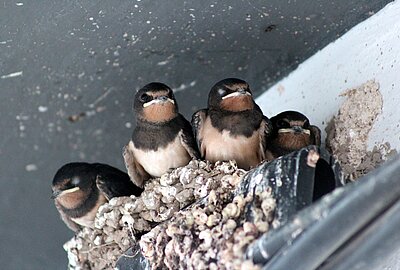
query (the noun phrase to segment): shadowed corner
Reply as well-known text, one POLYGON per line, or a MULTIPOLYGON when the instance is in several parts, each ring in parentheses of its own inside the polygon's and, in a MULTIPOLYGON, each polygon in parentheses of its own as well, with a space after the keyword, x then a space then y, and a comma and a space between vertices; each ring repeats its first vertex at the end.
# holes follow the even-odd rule
POLYGON ((336 187, 335 175, 332 168, 331 167, 325 160, 321 159, 319 159, 316 165, 315 171, 314 180, 313 199, 312 197, 313 202, 319 199, 323 196, 329 193, 335 189, 336 187))

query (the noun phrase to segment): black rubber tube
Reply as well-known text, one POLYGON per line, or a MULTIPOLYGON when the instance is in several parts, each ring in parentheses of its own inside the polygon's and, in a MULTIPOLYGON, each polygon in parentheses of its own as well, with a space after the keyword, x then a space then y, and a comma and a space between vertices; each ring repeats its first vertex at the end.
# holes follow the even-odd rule
POLYGON ((398 182, 400 171, 400 157, 396 158, 362 179, 346 188, 350 190, 349 194, 336 204, 331 210, 327 209, 326 216, 309 228, 288 248, 282 250, 269 261, 263 268, 268 270, 291 269, 296 265, 296 269, 315 269, 319 266, 332 254, 358 231, 377 216, 390 207, 394 202, 400 198, 400 186, 398 182))

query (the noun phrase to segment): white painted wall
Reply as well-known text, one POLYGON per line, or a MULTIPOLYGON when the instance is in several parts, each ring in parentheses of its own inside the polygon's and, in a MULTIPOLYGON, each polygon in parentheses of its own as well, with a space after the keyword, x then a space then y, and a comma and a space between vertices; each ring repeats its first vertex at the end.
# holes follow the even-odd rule
MULTIPOLYGON (((336 114, 343 100, 339 95, 346 89, 358 86, 369 80, 374 79, 380 84, 380 90, 383 96, 383 111, 370 133, 369 144, 370 149, 376 143, 389 142, 399 153, 400 147, 400 0, 397 0, 384 8, 376 14, 353 28, 339 39, 330 44, 300 65, 297 69, 280 81, 261 96, 257 100, 265 115, 270 117, 282 111, 292 109, 302 112, 309 117, 310 121, 324 130, 327 122, 336 114)), ((325 131, 323 135, 325 139, 325 131)))

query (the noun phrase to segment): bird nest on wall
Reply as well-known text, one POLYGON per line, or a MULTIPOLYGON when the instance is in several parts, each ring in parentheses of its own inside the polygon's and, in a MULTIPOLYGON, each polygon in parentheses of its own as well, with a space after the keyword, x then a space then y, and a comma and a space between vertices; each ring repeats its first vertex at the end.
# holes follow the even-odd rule
POLYGON ((131 247, 139 244, 143 254, 150 263, 152 269, 160 268, 181 269, 200 268, 221 269, 240 269, 241 265, 251 269, 252 263, 248 261, 244 262, 242 256, 247 245, 267 231, 271 223, 275 203, 270 190, 246 196, 235 195, 235 190, 246 171, 237 168, 235 162, 219 162, 213 166, 208 162, 193 160, 186 166, 175 170, 162 176, 147 182, 141 197, 124 197, 114 198, 99 208, 95 221, 95 228, 85 228, 63 246, 68 253, 70 269, 113 269, 118 258, 131 247), (244 215, 244 209, 249 202, 256 203, 257 207, 253 209, 256 217, 252 222, 246 221, 244 215), (200 199, 198 203, 190 205, 200 199))
MULTIPOLYGON (((270 162, 265 162, 247 174, 233 162, 219 162, 215 164, 193 159, 189 164, 146 182, 143 192, 139 198, 134 196, 114 198, 99 208, 93 228, 84 228, 63 246, 68 254, 70 269, 113 269, 118 266, 118 261, 135 258, 139 255, 142 269, 262 269, 244 256, 248 246, 266 232, 283 224, 292 215, 301 208, 293 207, 297 202, 287 203, 292 194, 283 194, 288 191, 296 193, 296 188, 307 186, 308 181, 320 172, 316 169, 321 149, 309 147, 270 162), (304 182, 290 183, 304 177, 304 182), (307 172, 311 167, 315 171, 311 173, 307 172), (249 190, 249 186, 260 187, 249 190)), ((377 83, 370 81, 360 87, 346 91, 343 95, 347 98, 327 130, 328 135, 326 144, 344 169, 342 175, 336 162, 331 163, 329 153, 325 159, 330 168, 334 171, 333 188, 342 185, 344 177, 351 180, 358 178, 383 163, 392 152, 387 144, 379 145, 371 151, 367 151, 368 134, 382 109, 382 100, 377 83)), ((308 201, 302 207, 309 205, 316 199, 311 188, 308 201)))
POLYGON ((335 158, 337 158, 348 180, 355 180, 371 171, 388 159, 396 154, 396 150, 392 149, 389 143, 386 142, 375 145, 372 150, 368 150, 368 136, 383 108, 383 98, 381 93, 379 84, 375 80, 370 80, 360 86, 346 90, 340 95, 346 99, 339 109, 338 113, 331 121, 326 129, 327 133, 326 145, 335 158))

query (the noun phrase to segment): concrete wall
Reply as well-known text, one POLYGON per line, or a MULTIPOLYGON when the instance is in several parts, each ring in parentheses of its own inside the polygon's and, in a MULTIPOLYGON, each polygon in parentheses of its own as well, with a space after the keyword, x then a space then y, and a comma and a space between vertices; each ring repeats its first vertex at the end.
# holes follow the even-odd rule
POLYGON ((374 125, 369 135, 369 147, 371 148, 378 143, 389 142, 394 149, 400 150, 400 58, 400 1, 395 1, 370 18, 356 26, 340 38, 327 46, 304 62, 294 71, 277 83, 256 100, 267 116, 272 116, 284 110, 294 109, 302 112, 309 116, 311 123, 318 125, 323 131, 328 122, 337 112, 344 99, 338 95, 349 88, 356 87, 369 80, 376 80, 380 85, 380 90, 383 96, 383 110, 374 125))

